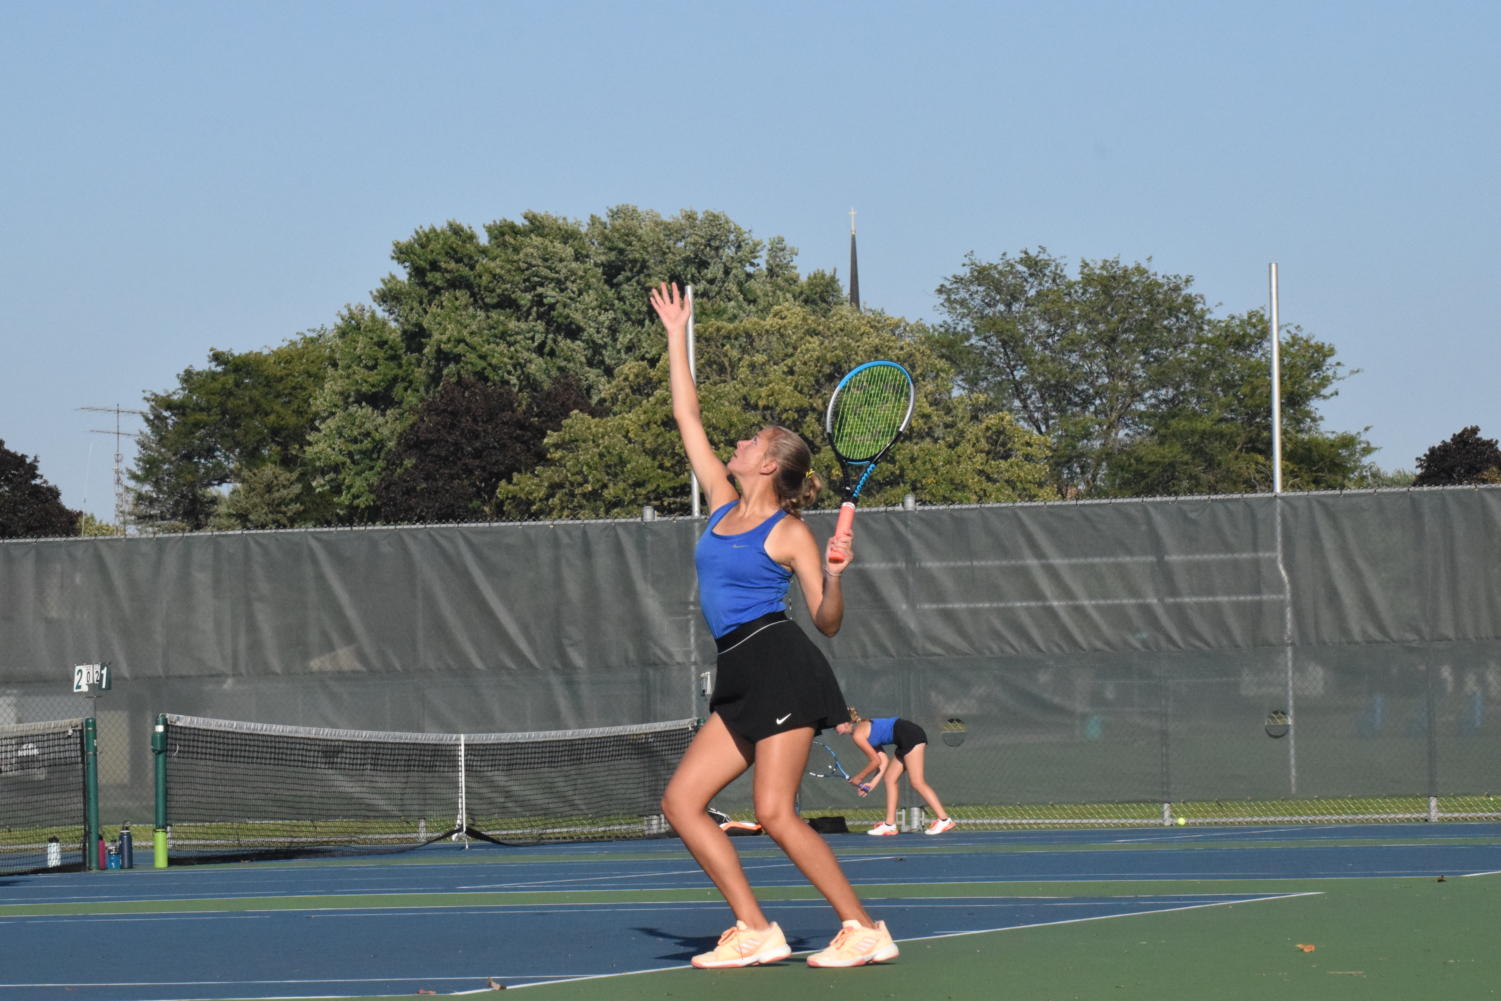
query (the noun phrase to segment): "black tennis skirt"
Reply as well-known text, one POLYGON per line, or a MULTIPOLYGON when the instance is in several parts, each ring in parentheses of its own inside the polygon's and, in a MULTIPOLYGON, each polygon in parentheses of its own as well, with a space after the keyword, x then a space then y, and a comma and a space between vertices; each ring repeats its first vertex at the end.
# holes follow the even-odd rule
POLYGON ((920 725, 904 718, 898 718, 895 723, 893 729, 893 740, 896 755, 899 760, 905 758, 908 752, 918 746, 929 742, 926 733, 920 725))
POLYGON ((787 730, 811 726, 816 734, 848 720, 847 705, 828 661, 798 625, 778 611, 743 624, 716 640, 718 655, 715 685, 709 710, 718 713, 731 731, 752 743, 787 730))

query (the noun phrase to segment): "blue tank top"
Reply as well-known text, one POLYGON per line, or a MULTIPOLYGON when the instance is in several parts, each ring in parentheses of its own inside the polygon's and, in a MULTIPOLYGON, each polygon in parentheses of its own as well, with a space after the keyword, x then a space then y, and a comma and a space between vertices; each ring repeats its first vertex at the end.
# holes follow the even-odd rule
POLYGON ((748 532, 725 537, 714 532, 714 528, 739 501, 732 501, 711 514, 707 528, 698 542, 695 553, 701 608, 714 636, 724 636, 736 626, 775 611, 784 611, 791 573, 767 555, 764 545, 769 533, 786 513, 780 510, 748 532))
POLYGON ((894 743, 894 726, 897 721, 898 717, 870 718, 870 732, 867 739, 872 748, 878 748, 894 743))

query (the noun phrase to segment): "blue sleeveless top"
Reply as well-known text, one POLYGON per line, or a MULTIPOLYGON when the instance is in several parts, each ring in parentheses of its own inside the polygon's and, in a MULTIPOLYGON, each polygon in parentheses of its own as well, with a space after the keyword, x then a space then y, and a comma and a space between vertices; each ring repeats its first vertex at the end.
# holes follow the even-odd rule
POLYGON ((893 716, 883 718, 873 718, 869 720, 871 725, 868 742, 872 747, 877 749, 894 743, 894 726, 898 718, 893 716))
POLYGON ((786 514, 781 509, 751 530, 737 535, 721 536, 713 530, 738 501, 732 501, 713 512, 695 550, 701 608, 714 636, 724 636, 736 626, 775 611, 784 611, 791 573, 766 554, 764 544, 771 530, 786 514))

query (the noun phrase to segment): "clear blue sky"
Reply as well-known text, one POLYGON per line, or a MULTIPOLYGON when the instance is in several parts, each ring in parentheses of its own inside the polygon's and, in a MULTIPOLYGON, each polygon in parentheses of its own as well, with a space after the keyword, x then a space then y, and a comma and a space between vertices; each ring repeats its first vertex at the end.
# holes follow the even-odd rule
POLYGON ((535 209, 580 219, 625 202, 671 214, 685 208, 723 211, 762 238, 781 234, 800 250, 799 267, 847 270, 848 210, 858 208, 864 303, 914 319, 934 319, 934 288, 972 252, 985 259, 1039 245, 1066 259, 1118 257, 1196 278, 1195 287, 1224 313, 1265 305, 1268 261, 1280 264, 1281 318, 1332 344, 1354 375, 1323 411, 1331 430, 1368 430, 1382 467, 1412 469, 1416 455, 1471 423, 1500 436, 1499 347, 1501 4, 1490 2, 705 3, 701 2, 6 2, 0 9, 0 335, 0 440, 32 456, 69 505, 111 515, 111 468, 113 418, 77 407, 133 406, 217 349, 257 350, 332 321, 391 271, 391 242, 451 218, 475 226, 535 209))

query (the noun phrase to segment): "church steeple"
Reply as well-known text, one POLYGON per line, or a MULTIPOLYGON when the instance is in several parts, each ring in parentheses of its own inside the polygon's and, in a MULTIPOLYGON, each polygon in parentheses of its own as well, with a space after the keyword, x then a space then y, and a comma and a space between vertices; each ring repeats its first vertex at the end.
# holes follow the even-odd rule
POLYGON ((861 310, 859 287, 856 236, 855 211, 852 207, 850 211, 851 221, 849 300, 856 312, 861 310))

